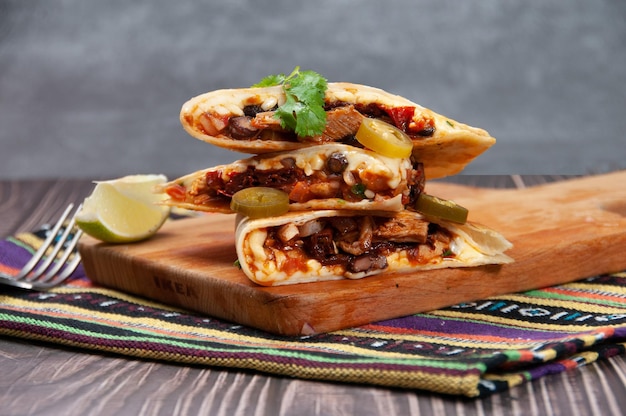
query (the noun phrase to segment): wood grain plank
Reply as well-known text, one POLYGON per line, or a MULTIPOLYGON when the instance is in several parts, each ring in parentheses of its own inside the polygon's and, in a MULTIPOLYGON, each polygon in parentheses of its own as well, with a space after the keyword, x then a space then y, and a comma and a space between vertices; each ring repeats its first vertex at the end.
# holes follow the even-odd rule
POLYGON ((93 186, 91 181, 72 179, 50 180, 22 180, 0 181, 0 213, 3 219, 0 223, 0 236, 4 237, 21 232, 31 231, 46 223, 55 221, 60 215, 69 203, 80 204, 90 192, 93 186))

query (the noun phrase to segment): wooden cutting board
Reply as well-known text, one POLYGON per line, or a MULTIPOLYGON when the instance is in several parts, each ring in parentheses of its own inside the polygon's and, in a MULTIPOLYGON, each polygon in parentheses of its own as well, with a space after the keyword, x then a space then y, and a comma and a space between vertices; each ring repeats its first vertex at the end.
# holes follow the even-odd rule
POLYGON ((427 185, 428 193, 455 200, 470 209, 470 220, 488 225, 504 234, 515 246, 507 253, 516 260, 509 265, 439 270, 405 274, 384 274, 354 281, 347 280, 276 287, 260 287, 249 281, 233 263, 236 259, 234 244, 234 215, 211 214, 166 223, 156 236, 145 242, 121 245, 110 245, 85 237, 81 240, 80 251, 86 273, 96 283, 169 304, 282 335, 305 335, 326 332, 426 311, 496 295, 560 284, 599 274, 626 270, 626 171, 565 181, 518 190, 477 188, 435 182, 427 185))

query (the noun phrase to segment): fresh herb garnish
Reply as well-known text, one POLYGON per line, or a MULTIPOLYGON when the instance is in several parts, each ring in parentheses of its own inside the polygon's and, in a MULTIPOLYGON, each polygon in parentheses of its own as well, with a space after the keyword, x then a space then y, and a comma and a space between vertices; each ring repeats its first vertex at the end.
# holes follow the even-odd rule
POLYGON ((366 198, 365 197, 366 186, 364 184, 358 183, 351 187, 351 191, 353 194, 362 198, 366 198))
POLYGON ((294 131, 299 137, 307 137, 322 134, 326 125, 326 113, 324 109, 324 100, 327 87, 327 80, 319 74, 311 70, 301 71, 298 65, 288 77, 283 74, 267 76, 251 87, 282 86, 286 99, 285 103, 278 107, 274 115, 280 122, 282 127, 294 131))
POLYGON ((455 256, 455 254, 452 250, 448 249, 447 249, 442 253, 442 257, 451 257, 455 256))

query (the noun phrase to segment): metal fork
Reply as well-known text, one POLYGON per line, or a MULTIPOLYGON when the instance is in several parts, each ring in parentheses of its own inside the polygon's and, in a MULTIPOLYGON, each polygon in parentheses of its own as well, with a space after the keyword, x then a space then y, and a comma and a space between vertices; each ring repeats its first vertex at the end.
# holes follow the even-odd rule
POLYGON ((49 232, 48 236, 33 256, 15 276, 0 272, 0 284, 32 290, 46 290, 59 285, 69 278, 80 262, 80 257, 76 249, 82 230, 75 228, 75 214, 80 211, 80 204, 70 219, 68 217, 74 205, 70 203, 62 215, 49 232), (60 256, 60 250, 64 250, 60 256), (73 253, 73 259, 69 260, 73 253))

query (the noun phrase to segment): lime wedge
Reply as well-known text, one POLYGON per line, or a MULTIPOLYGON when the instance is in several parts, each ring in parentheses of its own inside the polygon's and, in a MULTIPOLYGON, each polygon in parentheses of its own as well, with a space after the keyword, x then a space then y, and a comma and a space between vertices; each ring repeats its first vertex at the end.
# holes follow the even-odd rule
POLYGON ((163 175, 132 175, 106 181, 97 181, 92 194, 86 198, 81 209, 76 218, 76 224, 87 234, 99 240, 114 243, 124 243, 144 240, 154 235, 160 228, 168 217, 170 212, 170 207, 158 204, 168 196, 163 193, 155 193, 155 187, 166 182, 167 178, 163 175))

